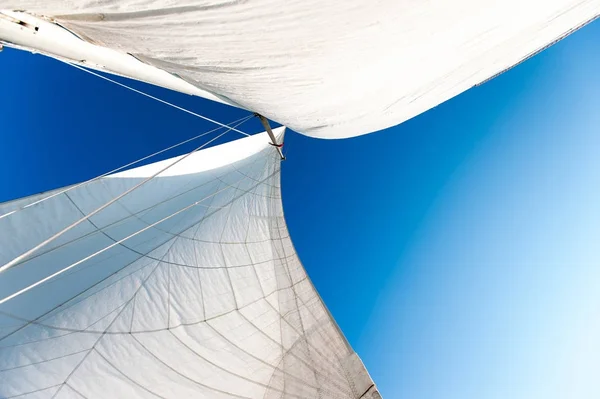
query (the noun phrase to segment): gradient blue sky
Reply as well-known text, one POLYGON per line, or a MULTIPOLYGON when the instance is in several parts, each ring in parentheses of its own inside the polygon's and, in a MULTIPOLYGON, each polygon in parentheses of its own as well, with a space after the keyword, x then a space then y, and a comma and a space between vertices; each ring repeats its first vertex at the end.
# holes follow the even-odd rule
MULTIPOLYGON (((282 173, 284 207, 294 243, 309 274, 351 343, 362 357, 385 398, 504 399, 600 398, 600 389, 600 217, 600 22, 596 22, 505 74, 403 124, 378 133, 348 140, 316 140, 289 131, 285 141, 288 154, 282 173)), ((0 202, 87 179, 212 128, 210 124, 42 56, 7 50, 0 54, 0 202)), ((226 123, 243 116, 248 112, 134 82, 135 87, 226 123)), ((255 120, 244 128, 251 133, 262 130, 255 120)), ((194 144, 162 158, 191 150, 194 144)), ((231 132, 225 141, 238 138, 231 132)))

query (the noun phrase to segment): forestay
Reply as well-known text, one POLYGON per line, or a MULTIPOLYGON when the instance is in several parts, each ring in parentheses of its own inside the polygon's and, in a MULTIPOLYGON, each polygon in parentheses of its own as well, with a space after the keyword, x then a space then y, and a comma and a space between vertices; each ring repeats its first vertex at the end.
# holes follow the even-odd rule
MULTIPOLYGON (((351 349, 313 287, 294 250, 283 215, 280 193, 280 158, 264 133, 194 153, 40 250, 30 258, 0 274, 0 299, 85 259, 89 259, 0 305, 0 397, 40 398, 379 398, 377 390, 357 355, 351 349), (117 246, 109 246, 131 236, 117 246)), ((173 162, 166 160, 109 176, 75 188, 0 219, 0 263, 6 263, 173 162)), ((53 193, 49 192, 0 205, 0 216, 53 193)), ((283 128, 274 131, 281 138, 283 128)))
POLYGON ((600 0, 380 0, 376 1, 268 0, 0 0, 0 8, 21 10, 53 19, 85 40, 130 54, 144 62, 169 72, 202 89, 199 94, 256 112, 304 134, 324 138, 338 138, 359 135, 395 125, 429 109, 510 67, 597 17, 600 12, 600 0))

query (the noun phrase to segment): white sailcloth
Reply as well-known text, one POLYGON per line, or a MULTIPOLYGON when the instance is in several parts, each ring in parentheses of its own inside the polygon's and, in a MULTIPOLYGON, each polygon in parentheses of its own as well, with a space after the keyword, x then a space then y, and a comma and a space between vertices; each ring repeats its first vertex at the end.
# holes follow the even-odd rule
POLYGON ((510 67, 597 17, 600 12, 600 0, 346 0, 342 1, 296 0, 0 0, 0 8, 20 10, 52 18, 86 40, 133 55, 144 62, 169 72, 204 90, 204 94, 261 114, 301 133, 320 138, 339 138, 360 135, 398 124, 435 106, 510 67))
MULTIPOLYGON (((306 274, 292 245, 283 215, 280 193, 280 158, 264 133, 194 153, 40 250, 25 261, 0 274, 0 300, 58 272, 54 277, 0 304, 0 398, 376 398, 380 397, 368 373, 337 327, 306 274)), ((173 162, 166 160, 109 176, 71 190, 0 219, 0 263, 6 263, 173 162)), ((49 192, 0 205, 0 216, 53 193, 49 192)), ((281 138, 282 127, 274 132, 281 138)))

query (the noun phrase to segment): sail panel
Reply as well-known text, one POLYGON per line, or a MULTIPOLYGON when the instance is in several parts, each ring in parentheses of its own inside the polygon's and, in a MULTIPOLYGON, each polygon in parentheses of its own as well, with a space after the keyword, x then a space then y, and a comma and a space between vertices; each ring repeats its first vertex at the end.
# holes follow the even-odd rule
POLYGON ((341 138, 364 134, 398 124, 427 110, 507 69, 598 16, 600 12, 600 0, 476 0, 444 1, 395 0, 326 2, 314 0, 257 0, 243 1, 221 0, 110 0, 102 1, 50 0, 2 0, 0 8, 21 10, 52 18, 84 39, 96 44, 134 55, 137 59, 171 73, 227 102, 264 115, 301 133, 320 138, 341 138))
MULTIPOLYGON (((360 398, 368 373, 349 360, 355 355, 316 292, 293 247, 283 216, 280 186, 280 158, 265 133, 199 151, 143 185, 33 255, 0 275, 0 299, 74 264, 78 265, 0 305, 0 397, 83 398, 127 397, 198 398, 360 398)), ((112 175, 58 194, 61 190, 0 204, 0 215, 56 193, 52 198, 0 219, 0 263, 5 263, 174 162, 178 157, 112 175)), ((281 138, 283 128, 273 131, 281 138)))

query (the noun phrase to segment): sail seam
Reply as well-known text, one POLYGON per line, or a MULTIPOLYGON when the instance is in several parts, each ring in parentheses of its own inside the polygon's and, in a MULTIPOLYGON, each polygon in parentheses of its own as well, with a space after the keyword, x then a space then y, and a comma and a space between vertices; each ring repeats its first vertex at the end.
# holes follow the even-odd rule
MULTIPOLYGON (((28 344, 42 342, 47 340, 60 338, 72 334, 87 334, 98 335, 102 334, 109 335, 120 335, 143 334, 169 331, 184 327, 189 327, 215 320, 251 306, 289 287, 280 289, 275 289, 264 297, 259 298, 242 306, 240 309, 233 309, 217 315, 194 322, 186 323, 181 323, 175 326, 169 327, 144 330, 130 331, 115 331, 93 330, 88 329, 99 322, 123 306, 124 304, 119 305, 108 313, 102 316, 89 326, 84 329, 75 329, 55 326, 33 321, 28 323, 53 330, 68 332, 65 334, 13 345, 2 346, 1 349, 11 348, 28 344)), ((140 268, 136 272, 140 271, 145 268, 152 265, 154 263, 149 263, 140 268)), ((29 321, 25 319, 8 314, 6 315, 20 320, 29 321)), ((307 279, 303 278, 297 284, 304 282, 307 279)))
MULTIPOLYGON (((294 296, 296 303, 296 308, 294 311, 298 313, 301 325, 302 333, 299 331, 287 320, 282 315, 281 318, 287 324, 299 335, 299 339, 303 338, 307 345, 314 348, 321 357, 333 367, 333 368, 343 372, 342 368, 338 369, 336 364, 332 362, 324 355, 308 342, 307 336, 303 326, 302 317, 300 311, 300 307, 298 304, 298 298, 302 303, 302 301, 298 296, 295 289, 296 284, 293 282, 287 261, 283 259, 282 263, 286 263, 287 274, 290 282, 292 286, 292 291, 294 292, 294 296)), ((277 228, 273 231, 280 235, 279 228, 279 217, 277 216, 275 217, 277 228)), ((275 245, 274 247, 275 251, 280 258, 281 256, 275 245)), ((307 310, 313 317, 313 318, 317 319, 308 308, 305 306, 307 310)), ((309 279, 305 271, 303 281, 309 279)), ((285 251, 280 239, 278 239, 283 250, 285 251)), ((291 256, 296 255, 294 250, 294 252, 291 256)), ((331 375, 327 375, 327 377, 332 377, 331 375)), ((347 376, 343 375, 346 379, 347 381, 347 376)), ((285 259, 285 252, 284 256, 285 259)))
MULTIPOLYGON (((140 255, 140 257, 136 258, 136 261, 143 258, 146 258, 165 263, 179 266, 195 268, 202 269, 219 269, 222 267, 208 267, 192 266, 188 265, 180 264, 173 262, 166 261, 162 259, 155 258, 149 255, 148 255, 153 249, 149 251, 145 254, 139 252, 127 246, 123 246, 126 248, 140 255)), ((188 237, 182 236, 179 234, 173 234, 173 238, 182 238, 189 239, 188 237)), ((213 215, 216 211, 209 215, 206 215, 201 221, 213 215)), ((249 265, 239 265, 237 266, 230 266, 233 267, 245 267, 249 265)), ((229 202, 231 203, 240 198, 239 196, 238 198, 233 199, 229 202)), ((209 196, 212 198, 218 193, 214 193, 209 196)), ((129 266, 130 265, 126 265, 115 273, 129 266)), ((265 178, 265 180, 273 176, 270 175, 265 178)), ((219 192, 222 191, 226 188, 217 191, 219 192)), ((190 230, 187 228, 182 231, 190 230)), ((109 236, 106 236, 110 239, 113 239, 109 236)), ((0 340, 4 339, 6 337, 0 338, 0 340)), ((164 245, 163 243, 157 246, 164 245)))
MULTIPOLYGON (((64 385, 67 384, 72 375, 73 375, 86 360, 93 351, 96 346, 105 335, 108 330, 120 316, 124 310, 144 285, 144 284, 154 273, 160 265, 160 261, 152 270, 145 279, 142 280, 142 281, 132 296, 126 303, 122 304, 122 308, 119 312, 98 338, 80 362, 75 366, 71 372, 65 379, 59 388, 51 398, 54 399, 61 390, 64 385)), ((171 243, 170 248, 173 246, 177 238, 172 238, 173 242, 171 243)))
MULTIPOLYGON (((216 177, 214 179, 201 184, 174 196, 166 199, 155 204, 135 212, 129 210, 119 201, 115 202, 122 206, 131 215, 129 216, 106 225, 102 227, 97 231, 92 231, 72 240, 35 255, 25 260, 17 266, 23 265, 32 260, 68 245, 79 241, 90 236, 101 233, 101 231, 112 227, 118 227, 128 220, 134 217, 138 220, 148 226, 148 222, 144 221, 139 215, 143 213, 145 214, 158 206, 211 183, 219 181, 221 184, 223 181, 216 177)), ((211 241, 197 239, 181 235, 183 238, 194 241, 208 243, 215 243, 211 241)), ((180 234, 172 233, 155 226, 155 229, 173 236, 177 236, 180 234)), ((202 204, 197 205, 210 209, 222 209, 225 207, 216 207, 206 206, 202 204)), ((240 244, 243 242, 223 242, 226 244, 240 244)), ((268 241, 268 239, 260 241, 253 241, 249 243, 258 243, 268 241)))
POLYGON ((191 155, 225 134, 232 128, 229 129, 197 148, 180 158, 176 160, 144 180, 124 192, 116 197, 70 225, 31 249, 23 253, 7 263, 0 267, 0 273, 12 267, 31 255, 44 246, 48 244, 96 214, 105 209, 112 204, 143 185, 157 176, 185 159, 191 155))
MULTIPOLYGON (((0 300, 0 304, 4 303, 41 284, 86 261, 121 243, 153 227, 158 224, 163 222, 181 213, 186 211, 196 205, 198 203, 194 203, 181 209, 170 215, 142 229, 137 231, 126 237, 117 241, 110 245, 76 262, 29 286, 0 300)), ((201 200, 199 202, 207 198, 206 197, 201 200)), ((175 237, 176 240, 179 237, 175 237)), ((228 189, 226 188, 222 190, 228 189)))
MULTIPOLYGON (((308 354, 310 361, 315 362, 310 349, 310 345, 308 345, 308 338, 306 334, 306 330, 304 324, 298 301, 298 294, 295 288, 295 285, 292 285, 292 291, 294 295, 294 299, 296 306, 295 312, 297 313, 299 319, 301 332, 300 336, 288 351, 292 349, 296 344, 300 344, 303 340, 306 343, 308 354)), ((282 241, 280 237, 281 234, 279 224, 279 215, 274 215, 275 222, 277 226, 276 230, 274 232, 282 248, 284 258, 285 256, 285 249, 283 245, 282 241)), ((293 282, 289 266, 289 261, 285 260, 281 262, 285 265, 285 270, 287 271, 287 275, 291 283, 293 282)), ((320 387, 321 385, 317 373, 313 368, 313 372, 316 384, 320 387)), ((317 388, 317 392, 318 398, 322 398, 321 392, 319 388, 317 388)), ((277 248, 275 245, 275 250, 278 256, 282 257, 277 250, 277 248)))

